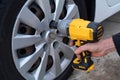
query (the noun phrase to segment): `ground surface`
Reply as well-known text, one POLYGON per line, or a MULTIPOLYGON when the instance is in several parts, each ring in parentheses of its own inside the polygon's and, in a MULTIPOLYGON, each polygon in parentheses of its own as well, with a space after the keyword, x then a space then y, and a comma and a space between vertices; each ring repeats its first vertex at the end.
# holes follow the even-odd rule
MULTIPOLYGON (((93 58, 93 60, 95 64, 95 69, 89 73, 87 73, 83 71, 74 70, 73 74, 72 74, 68 80, 120 80, 120 57, 119 57, 117 52, 113 52, 111 53, 106 56, 99 58, 93 58)), ((120 32, 120 13, 118 13, 116 14, 103 22, 102 25, 103 23, 104 29, 105 29, 103 38, 105 38, 109 37, 114 34, 120 32)))

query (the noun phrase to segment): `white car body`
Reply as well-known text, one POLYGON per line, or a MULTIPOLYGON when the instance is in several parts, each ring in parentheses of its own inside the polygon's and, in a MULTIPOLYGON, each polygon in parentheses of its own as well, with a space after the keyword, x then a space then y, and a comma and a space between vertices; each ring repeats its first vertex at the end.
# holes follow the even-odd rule
POLYGON ((119 11, 120 11, 120 0, 96 0, 95 14, 95 18, 94 21, 96 22, 100 22, 105 20, 106 19, 119 11))

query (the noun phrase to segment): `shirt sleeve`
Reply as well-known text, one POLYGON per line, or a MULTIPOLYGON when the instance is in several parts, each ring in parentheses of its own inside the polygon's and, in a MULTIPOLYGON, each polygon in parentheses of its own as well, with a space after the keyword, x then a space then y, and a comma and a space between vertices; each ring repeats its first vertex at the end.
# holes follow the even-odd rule
POLYGON ((119 33, 117 34, 116 34, 112 36, 113 40, 114 43, 117 51, 120 57, 120 33, 119 33))

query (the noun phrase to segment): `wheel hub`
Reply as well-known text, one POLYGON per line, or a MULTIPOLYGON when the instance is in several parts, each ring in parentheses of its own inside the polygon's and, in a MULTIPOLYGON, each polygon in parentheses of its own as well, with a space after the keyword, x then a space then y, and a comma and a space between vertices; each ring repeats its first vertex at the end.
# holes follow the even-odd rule
POLYGON ((45 33, 45 38, 46 42, 50 42, 50 43, 54 41, 55 40, 57 36, 55 31, 54 30, 50 30, 45 33))

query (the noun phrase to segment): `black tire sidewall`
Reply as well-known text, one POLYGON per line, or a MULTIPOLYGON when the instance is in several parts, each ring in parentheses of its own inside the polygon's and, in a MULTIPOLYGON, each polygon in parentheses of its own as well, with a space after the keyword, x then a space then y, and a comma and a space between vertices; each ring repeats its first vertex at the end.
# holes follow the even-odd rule
POLYGON ((17 16, 20 11, 22 6, 23 6, 26 1, 27 0, 3 0, 3 3, 2 1, 1 5, 5 6, 1 8, 0 13, 1 18, 0 23, 0 52, 1 50, 0 55, 1 55, 0 58, 0 80, 25 80, 19 73, 16 68, 14 64, 13 58, 12 55, 11 46, 12 48, 11 41, 12 37, 12 33, 15 21, 17 16))

